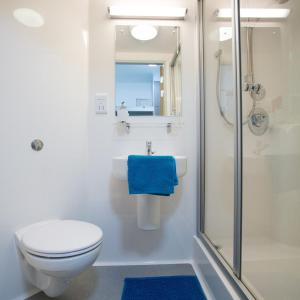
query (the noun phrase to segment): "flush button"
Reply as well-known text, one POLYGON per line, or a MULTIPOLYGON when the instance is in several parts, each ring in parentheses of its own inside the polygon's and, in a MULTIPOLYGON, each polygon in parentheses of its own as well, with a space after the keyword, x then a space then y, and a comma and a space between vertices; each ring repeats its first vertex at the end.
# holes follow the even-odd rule
POLYGON ((44 145, 42 141, 38 139, 34 139, 36 140, 33 140, 31 144, 31 148, 35 151, 40 151, 42 150, 44 145))

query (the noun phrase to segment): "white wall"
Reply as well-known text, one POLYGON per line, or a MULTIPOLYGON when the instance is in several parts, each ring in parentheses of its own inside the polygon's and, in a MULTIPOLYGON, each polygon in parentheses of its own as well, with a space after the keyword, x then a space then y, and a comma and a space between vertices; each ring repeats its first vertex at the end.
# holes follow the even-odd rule
MULTIPOLYGON (((42 220, 52 218, 75 218, 89 221, 101 226, 104 232, 104 247, 98 262, 107 263, 146 262, 188 259, 192 257, 192 236, 195 231, 196 207, 196 81, 195 22, 193 12, 193 0, 164 1, 166 5, 180 5, 189 7, 189 15, 185 22, 161 22, 171 25, 176 23, 182 25, 183 52, 183 126, 174 129, 170 135, 163 127, 134 128, 129 135, 115 127, 114 106, 114 26, 117 22, 107 18, 107 5, 116 3, 112 1, 92 0, 54 1, 49 0, 41 2, 30 0, 25 3, 20 0, 7 0, 0 3, 0 35, 2 42, 0 49, 0 89, 1 93, 0 128, 1 145, 0 150, 0 199, 1 207, 0 230, 0 299, 24 299, 31 287, 26 284, 18 262, 13 235, 17 228, 42 220), (182 154, 188 156, 188 173, 172 198, 162 200, 162 224, 160 230, 151 232, 140 231, 136 225, 136 204, 134 199, 128 196, 127 185, 112 178, 111 174, 112 156, 120 154, 145 152, 145 140, 152 140, 154 150, 164 153, 182 154), (29 29, 17 23, 12 17, 13 9, 26 6, 35 9, 45 17, 45 26, 38 29, 29 29), (109 96, 109 115, 96 115, 94 111, 94 95, 98 92, 107 92, 109 96), (90 52, 86 48, 82 31, 87 29, 88 7, 90 12, 90 52), (44 150, 38 153, 31 150, 30 143, 35 138, 41 138, 45 144, 44 150), (89 94, 86 86, 89 75, 89 94), (88 66, 88 53, 90 57, 88 66)), ((153 3, 161 4, 160 0, 153 3)))
POLYGON ((273 199, 272 214, 273 212, 272 229, 273 237, 277 240, 286 244, 298 247, 300 246, 300 238, 299 234, 300 222, 299 216, 300 202, 299 200, 300 188, 299 180, 300 176, 300 109, 300 91, 299 80, 300 60, 299 56, 300 46, 299 28, 300 24, 300 5, 299 1, 290 1, 286 4, 291 10, 288 20, 282 24, 280 29, 281 41, 281 46, 280 50, 282 66, 280 72, 283 79, 279 84, 283 91, 280 104, 275 106, 274 117, 274 125, 272 129, 270 148, 270 154, 274 154, 269 157, 270 166, 272 169, 273 199))
POLYGON ((62 1, 27 1, 5 0, 0 2, 0 37, 1 41, 0 54, 0 99, 1 103, 0 114, 0 136, 1 140, 0 153, 0 205, 1 209, 0 226, 0 299, 25 299, 25 292, 30 290, 22 275, 14 243, 14 233, 16 229, 35 222, 51 218, 82 218, 88 200, 85 185, 85 175, 87 159, 87 49, 83 41, 82 32, 87 26, 88 3, 84 0, 62 1), (26 27, 15 21, 12 16, 13 10, 24 6, 38 11, 45 19, 45 26, 35 29, 26 27), (30 143, 35 138, 41 138, 45 145, 42 152, 31 151, 30 143))
MULTIPOLYGON (((168 260, 178 260, 191 258, 192 250, 192 236, 195 231, 196 205, 196 104, 196 69, 194 1, 165 1, 164 4, 188 6, 189 14, 185 22, 159 22, 165 25, 180 24, 182 28, 181 34, 183 41, 183 126, 174 130, 172 134, 167 134, 166 128, 151 126, 132 127, 131 132, 127 134, 115 125, 114 110, 114 89, 115 25, 125 23, 125 21, 115 21, 107 18, 107 6, 115 4, 114 1, 91 0, 90 5, 90 64, 89 125, 89 172, 88 183, 89 199, 88 218, 104 230, 104 244, 99 263, 148 262, 168 260), (177 190, 174 197, 162 199, 162 222, 160 230, 148 232, 138 229, 136 223, 136 203, 134 197, 128 196, 127 184, 114 179, 111 174, 112 156, 130 153, 145 153, 145 140, 152 140, 154 150, 159 152, 166 153, 182 154, 188 156, 188 173, 177 190), (94 111, 94 94, 104 92, 109 94, 109 115, 96 115, 94 111)), ((121 1, 125 5, 134 3, 130 1, 121 1)), ((150 3, 160 5, 162 1, 154 1, 150 3)), ((144 0, 138 4, 149 3, 144 0)))

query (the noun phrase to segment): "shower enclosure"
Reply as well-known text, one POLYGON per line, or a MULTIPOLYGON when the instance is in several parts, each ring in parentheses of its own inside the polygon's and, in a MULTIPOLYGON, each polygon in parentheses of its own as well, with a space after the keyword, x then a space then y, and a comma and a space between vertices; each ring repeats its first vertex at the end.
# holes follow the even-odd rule
POLYGON ((199 0, 200 19, 201 103, 201 168, 199 236, 206 245, 242 289, 255 299, 288 300, 300 299, 300 91, 300 1, 294 0, 199 0))

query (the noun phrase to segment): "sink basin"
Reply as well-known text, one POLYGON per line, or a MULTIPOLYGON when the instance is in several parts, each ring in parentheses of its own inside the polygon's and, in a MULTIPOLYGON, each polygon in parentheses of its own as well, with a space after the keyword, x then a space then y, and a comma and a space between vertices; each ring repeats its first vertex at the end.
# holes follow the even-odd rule
MULTIPOLYGON (((121 155, 123 156, 118 156, 113 158, 113 163, 112 172, 115 178, 122 180, 127 180, 127 165, 128 155, 121 155)), ((175 158, 176 164, 176 172, 178 177, 181 177, 185 175, 187 170, 187 158, 184 156, 172 156, 175 158)))
MULTIPOLYGON (((139 229, 146 230, 155 230, 160 228, 160 197, 155 195, 146 195, 142 194, 140 195, 134 195, 137 202, 137 224, 139 229)), ((113 162, 112 171, 114 177, 120 180, 127 181, 128 166, 127 168, 128 155, 121 155, 113 158, 113 162)), ((184 176, 187 170, 187 158, 184 156, 174 156, 176 163, 176 172, 178 177, 184 176)))

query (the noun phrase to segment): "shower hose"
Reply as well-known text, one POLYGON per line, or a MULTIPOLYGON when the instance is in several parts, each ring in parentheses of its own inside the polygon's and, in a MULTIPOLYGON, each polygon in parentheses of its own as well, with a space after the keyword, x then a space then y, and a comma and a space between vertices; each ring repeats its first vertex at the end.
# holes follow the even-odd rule
MULTIPOLYGON (((216 52, 215 57, 217 58, 218 62, 217 71, 216 90, 216 94, 217 102, 219 110, 221 116, 229 126, 233 127, 234 123, 229 120, 226 116, 224 111, 223 111, 221 103, 220 88, 220 80, 221 66, 221 62, 222 50, 220 49, 216 52)), ((253 61, 252 42, 252 38, 253 28, 247 28, 247 61, 248 73, 247 77, 251 76, 250 77, 253 84, 254 79, 253 70, 253 61)), ((251 117, 251 116, 255 110, 256 106, 256 100, 253 93, 250 90, 250 94, 252 101, 252 107, 245 121, 243 121, 243 125, 246 125, 251 117)))

